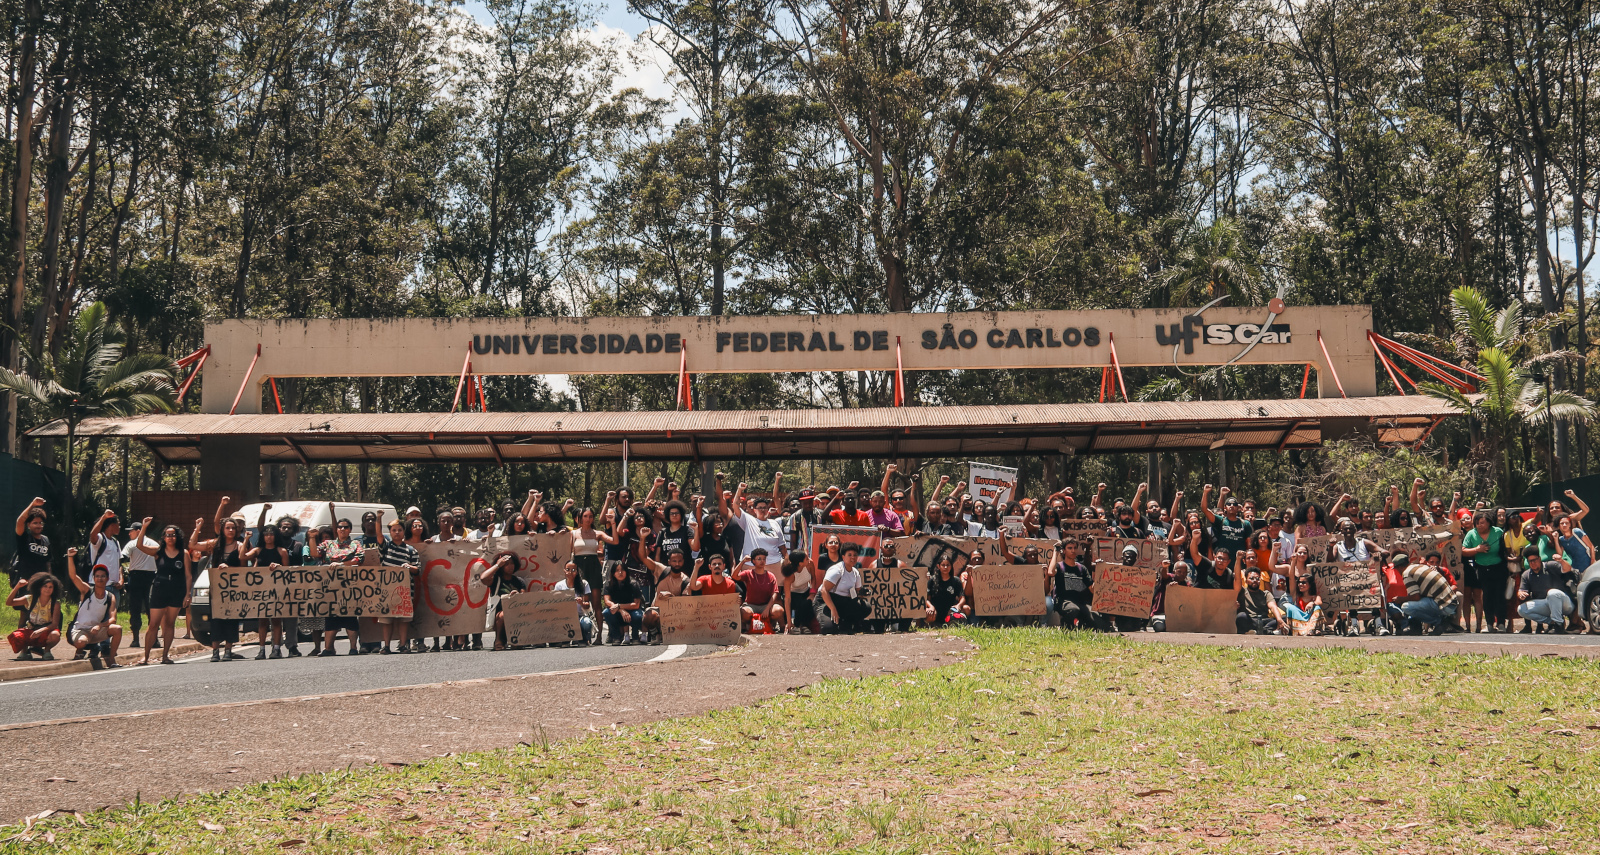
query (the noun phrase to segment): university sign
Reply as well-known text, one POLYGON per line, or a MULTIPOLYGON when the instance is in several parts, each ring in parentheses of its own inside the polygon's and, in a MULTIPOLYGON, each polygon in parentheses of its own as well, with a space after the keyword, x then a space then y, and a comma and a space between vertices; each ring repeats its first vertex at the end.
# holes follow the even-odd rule
MULTIPOLYGON (((1371 310, 1364 306, 1296 306, 1270 318, 1266 308, 1041 311, 858 315, 338 320, 230 320, 208 324, 206 340, 213 348, 203 392, 205 412, 228 412, 247 372, 256 384, 270 377, 457 376, 470 358, 473 372, 481 375, 705 373, 1082 368, 1224 364, 1311 364, 1319 368, 1318 394, 1339 395, 1323 372, 1332 367, 1350 396, 1376 394, 1376 380, 1367 332, 1371 327, 1371 310)), ((244 394, 239 412, 255 411, 257 396, 244 394)))

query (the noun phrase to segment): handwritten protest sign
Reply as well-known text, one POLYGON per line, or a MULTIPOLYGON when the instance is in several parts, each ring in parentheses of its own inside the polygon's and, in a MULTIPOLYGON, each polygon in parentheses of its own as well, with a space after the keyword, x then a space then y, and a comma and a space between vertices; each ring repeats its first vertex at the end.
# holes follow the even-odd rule
POLYGON ((738 594, 704 596, 676 596, 662 602, 660 613, 662 639, 669 644, 707 644, 730 645, 738 642, 740 635, 740 603, 738 594))
POLYGON ((410 619, 413 615, 412 582, 410 571, 404 568, 372 565, 324 567, 329 611, 332 616, 410 619))
POLYGON ((1236 634, 1237 592, 1233 590, 1200 589, 1182 585, 1169 585, 1164 592, 1165 626, 1168 632, 1190 632, 1220 634, 1236 634))
POLYGON ((1300 538, 1295 542, 1295 547, 1306 546, 1308 563, 1326 562, 1330 545, 1340 535, 1334 534, 1327 534, 1318 536, 1300 538))
POLYGON ((1461 553, 1461 539, 1452 525, 1437 525, 1367 531, 1366 536, 1379 546, 1392 553, 1405 552, 1413 563, 1423 563, 1429 553, 1439 553, 1442 564, 1459 580, 1462 576, 1464 559, 1461 553))
POLYGON ((531 590, 502 597, 501 603, 506 646, 515 646, 567 642, 582 639, 578 610, 572 591, 551 591, 531 590))
POLYGON ((1329 611, 1341 611, 1382 609, 1384 604, 1378 572, 1368 564, 1338 562, 1308 564, 1307 569, 1313 577, 1316 593, 1321 597, 1323 608, 1329 611))
POLYGON ((1088 541, 1105 535, 1108 525, 1106 521, 1098 519, 1064 519, 1060 521, 1061 538, 1066 539, 1075 538, 1081 541, 1088 541))
POLYGON ((325 573, 332 568, 318 566, 298 567, 280 566, 276 568, 266 567, 211 567, 213 618, 222 620, 302 618, 323 617, 330 615, 325 573))
POLYGON ((449 543, 427 543, 421 551, 423 563, 418 582, 419 599, 415 605, 412 634, 418 638, 470 634, 483 631, 489 598, 489 590, 478 577, 488 566, 488 562, 475 542, 457 541, 449 543))
POLYGON ((1100 537, 1093 543, 1092 556, 1095 560, 1095 577, 1091 587, 1093 610, 1100 613, 1139 618, 1149 618, 1161 561, 1165 556, 1164 546, 1158 550, 1156 542, 1147 540, 1100 537), (1134 565, 1124 566, 1121 560, 1123 548, 1130 545, 1139 551, 1134 565))
POLYGON ((975 539, 949 536, 926 534, 895 538, 896 551, 901 560, 906 561, 919 568, 932 569, 944 558, 949 558, 955 571, 959 573, 966 565, 975 539))
POLYGON ((565 565, 572 559, 571 534, 551 532, 483 539, 474 543, 478 552, 485 560, 492 560, 496 554, 506 551, 514 552, 518 559, 518 569, 514 574, 531 588, 550 590, 565 578, 565 565))
POLYGON ((1018 468, 974 462, 969 462, 969 473, 968 484, 974 499, 980 499, 992 506, 998 504, 1003 504, 1011 500, 1013 491, 1018 479, 1018 468))
POLYGON ((979 616, 1043 615, 1046 611, 1043 565, 986 565, 970 568, 974 597, 974 613, 979 616))
POLYGON ((1024 515, 1007 515, 1001 518, 1002 526, 1006 529, 1009 536, 1014 537, 1023 537, 1025 533, 1024 515))
POLYGON ((868 620, 907 620, 923 617, 927 591, 927 573, 925 569, 905 564, 892 568, 877 567, 875 562, 871 565, 864 563, 858 568, 863 580, 858 593, 858 601, 867 604, 871 609, 868 620))

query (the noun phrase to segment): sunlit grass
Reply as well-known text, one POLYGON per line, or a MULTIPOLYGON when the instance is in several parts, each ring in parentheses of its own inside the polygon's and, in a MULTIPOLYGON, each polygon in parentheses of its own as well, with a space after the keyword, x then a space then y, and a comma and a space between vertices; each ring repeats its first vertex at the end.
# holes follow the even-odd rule
POLYGON ((969 659, 942 669, 826 682, 760 704, 563 742, 439 759, 397 770, 371 769, 306 776, 180 801, 39 822, 0 852, 37 852, 49 832, 57 849, 72 852, 819 852, 1064 852, 1068 851, 1419 852, 1595 851, 1600 848, 1600 710, 1595 702, 1600 666, 1590 660, 1374 655, 1346 649, 1271 650, 1149 645, 1099 636, 1015 629, 967 631, 980 650, 969 659))

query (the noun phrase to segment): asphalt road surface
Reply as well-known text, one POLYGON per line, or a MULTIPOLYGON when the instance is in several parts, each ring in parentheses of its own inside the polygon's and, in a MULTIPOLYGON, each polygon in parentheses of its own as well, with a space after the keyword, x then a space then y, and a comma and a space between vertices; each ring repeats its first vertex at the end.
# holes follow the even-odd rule
MULTIPOLYGON (((0 725, 225 703, 307 696, 557 671, 601 665, 644 662, 653 659, 704 655, 719 648, 711 645, 669 646, 652 645, 530 649, 495 652, 489 650, 485 650, 398 655, 346 656, 255 661, 256 645, 236 646, 247 659, 212 663, 208 653, 165 666, 151 665, 30 680, 0 683, 0 725)), ((348 647, 342 639, 337 645, 342 654, 348 647)))

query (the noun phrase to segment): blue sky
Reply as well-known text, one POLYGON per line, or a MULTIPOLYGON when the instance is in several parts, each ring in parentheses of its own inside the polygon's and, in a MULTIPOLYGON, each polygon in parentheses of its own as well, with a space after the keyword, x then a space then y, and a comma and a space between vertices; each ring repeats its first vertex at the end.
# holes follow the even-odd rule
MULTIPOLYGON (((597 21, 606 26, 624 31, 631 36, 637 36, 645 27, 644 20, 628 11, 626 0, 595 0, 594 4, 597 14, 597 21)), ((465 0, 463 7, 467 12, 480 20, 485 18, 482 0, 465 0)))

